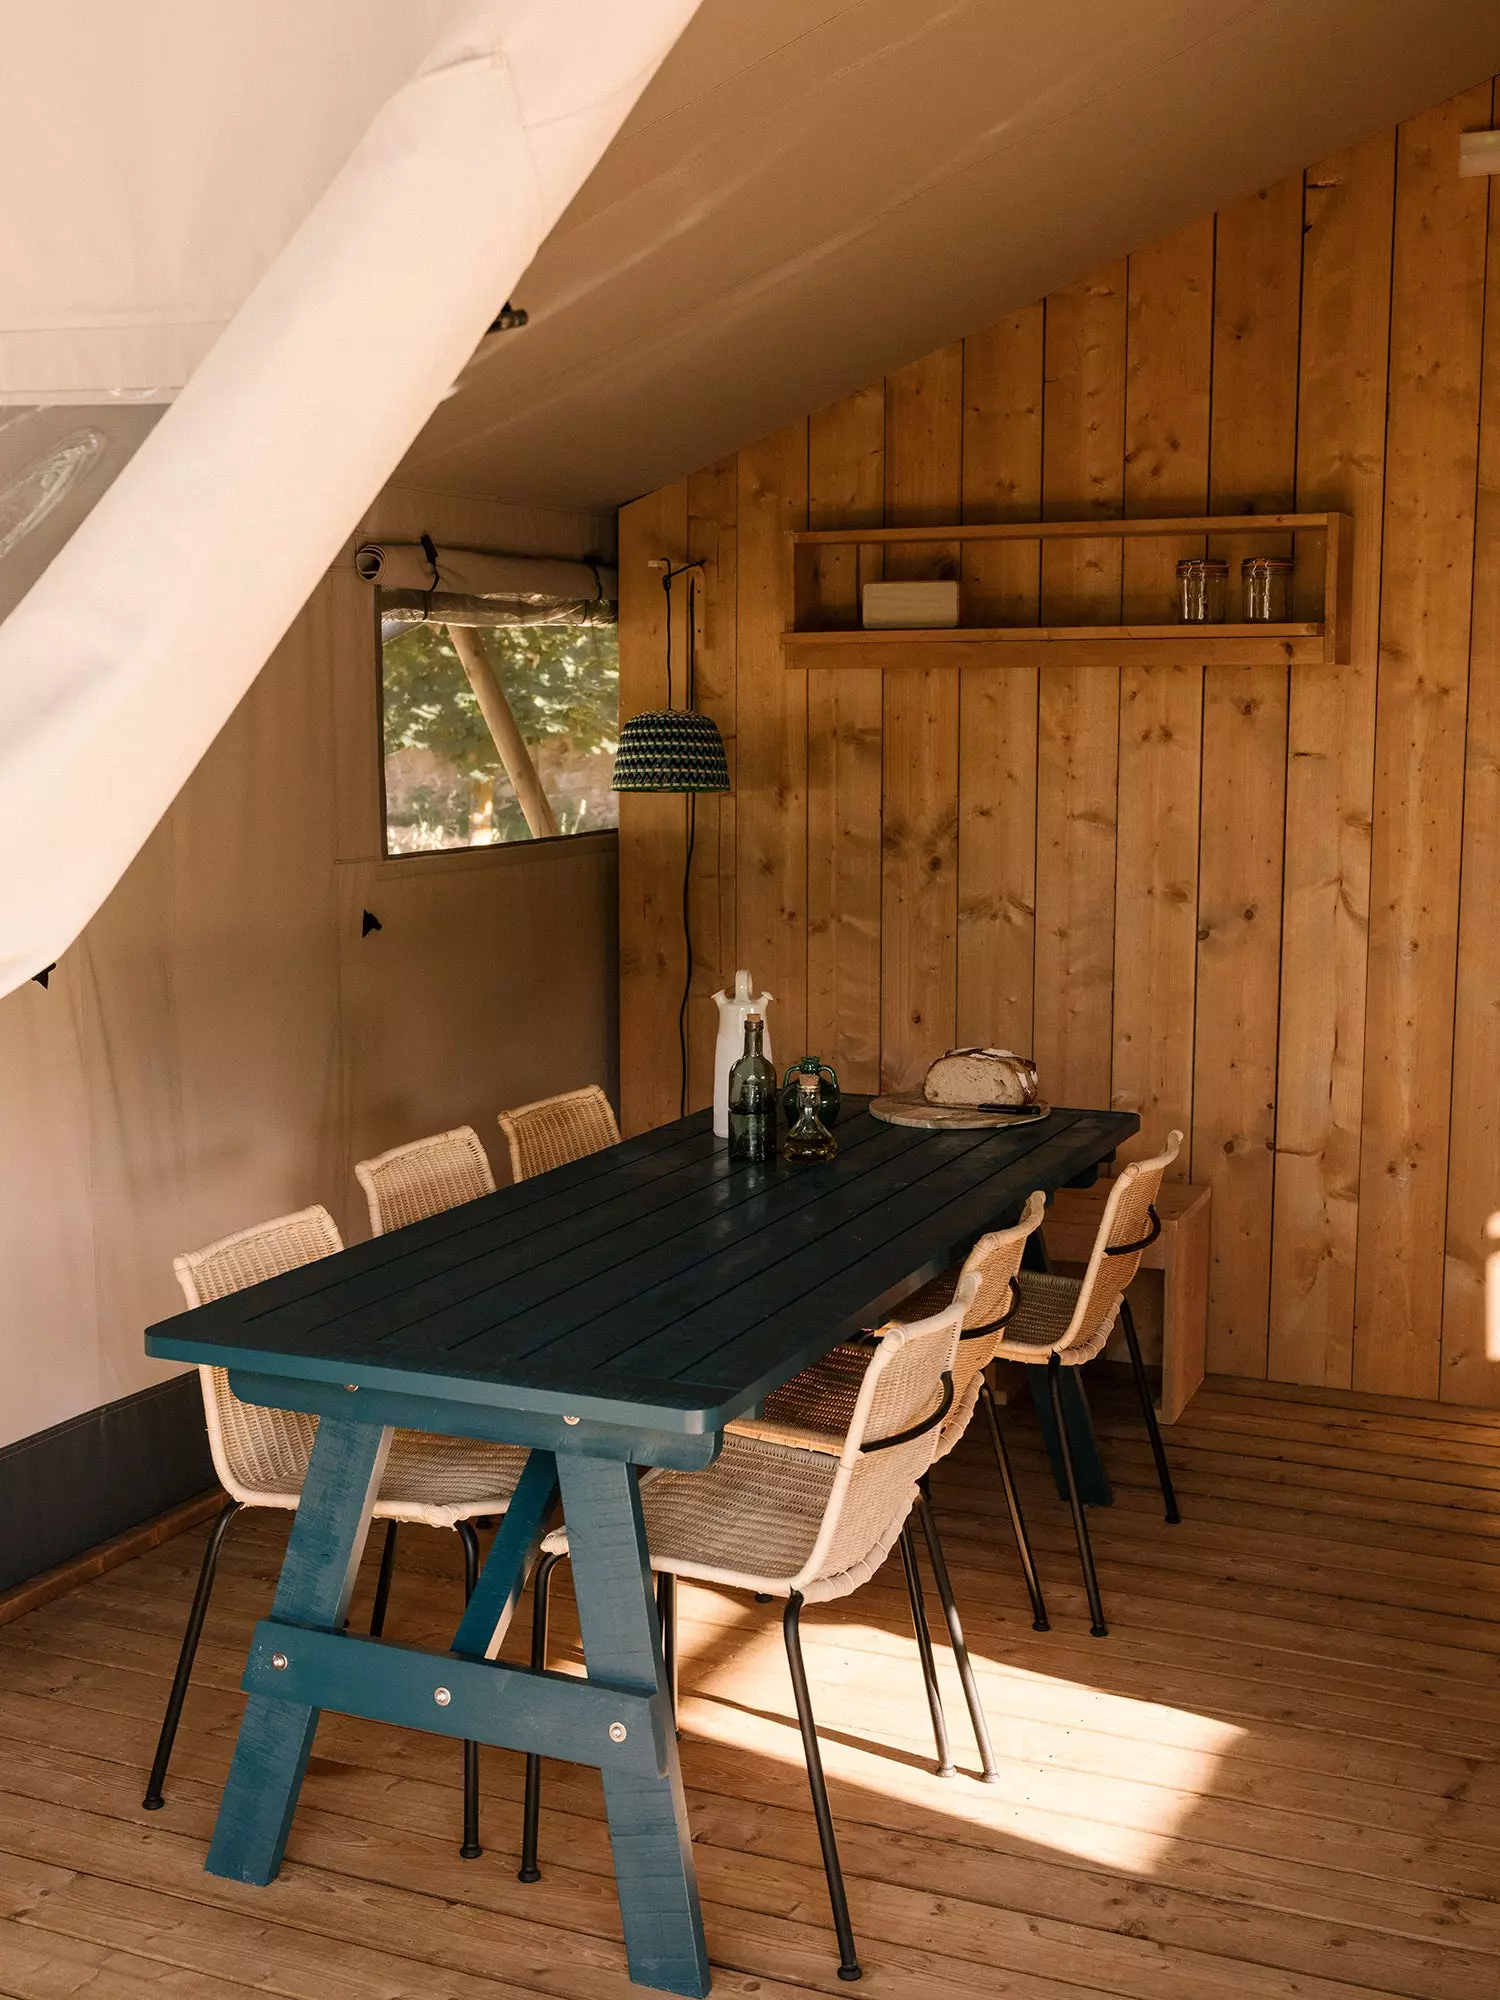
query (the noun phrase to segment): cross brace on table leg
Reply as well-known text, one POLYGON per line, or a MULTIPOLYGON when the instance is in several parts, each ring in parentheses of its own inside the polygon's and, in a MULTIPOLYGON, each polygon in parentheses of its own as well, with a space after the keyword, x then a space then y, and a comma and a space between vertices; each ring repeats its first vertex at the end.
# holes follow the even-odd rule
POLYGON ((477 1658, 496 1658, 525 1587, 559 1491, 557 1460, 551 1452, 534 1449, 529 1455, 453 1641, 452 1651, 477 1658))
POLYGON ((370 1720, 583 1763, 659 1781, 665 1777, 666 1753, 658 1723, 656 1697, 628 1684, 551 1672, 537 1673, 529 1668, 265 1620, 254 1631, 244 1681, 247 1692, 280 1704, 315 1706, 370 1720))

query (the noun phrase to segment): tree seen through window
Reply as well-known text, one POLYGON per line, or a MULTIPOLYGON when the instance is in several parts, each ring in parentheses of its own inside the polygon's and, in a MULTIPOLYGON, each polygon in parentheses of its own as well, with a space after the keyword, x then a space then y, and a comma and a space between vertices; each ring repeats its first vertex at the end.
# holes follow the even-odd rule
MULTIPOLYGON (((396 854, 524 841, 533 836, 447 627, 387 618, 381 652, 387 853, 396 854)), ((615 827, 618 803, 609 785, 618 737, 618 644, 614 624, 557 624, 468 626, 494 669, 562 835, 615 827)))

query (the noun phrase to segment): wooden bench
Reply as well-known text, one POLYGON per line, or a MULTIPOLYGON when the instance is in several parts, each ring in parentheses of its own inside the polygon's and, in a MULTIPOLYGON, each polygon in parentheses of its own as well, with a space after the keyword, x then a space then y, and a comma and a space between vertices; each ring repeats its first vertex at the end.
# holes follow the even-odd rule
MULTIPOLYGON (((1204 1379, 1212 1190, 1206 1185, 1164 1182, 1157 1204, 1162 1226, 1160 1237, 1141 1256, 1142 1269, 1162 1271, 1162 1352, 1159 1415, 1165 1425, 1176 1421, 1204 1379)), ((1085 1264, 1089 1258, 1110 1189, 1110 1181, 1103 1179, 1090 1189, 1060 1189, 1048 1209, 1043 1230, 1049 1257, 1058 1264, 1085 1264)))

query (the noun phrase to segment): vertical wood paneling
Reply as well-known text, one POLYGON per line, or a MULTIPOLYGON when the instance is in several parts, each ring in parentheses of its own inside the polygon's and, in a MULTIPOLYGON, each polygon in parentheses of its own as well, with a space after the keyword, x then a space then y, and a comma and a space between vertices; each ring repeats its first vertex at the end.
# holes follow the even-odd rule
MULTIPOLYGON (((1038 669, 972 669, 961 671, 956 1035, 959 1043, 996 1043, 1027 1053, 1033 1040, 1038 669)), ((962 505, 964 521, 1037 520, 1041 509, 1044 307, 1038 303, 965 340, 962 505)), ((966 618, 981 625, 1035 624, 1040 614, 1040 543, 964 545, 962 582, 966 618)))
MULTIPOLYGON (((1123 670, 1121 677, 1112 1103, 1139 1112, 1143 1128, 1126 1155, 1158 1151, 1169 1129, 1191 1130, 1202 668, 1175 664, 1123 670)), ((1202 511, 1207 495, 1212 328, 1214 234, 1212 219, 1191 226, 1130 259, 1126 407, 1125 512, 1149 517, 1202 511)), ((1175 561, 1195 545, 1167 540, 1124 545, 1123 615, 1146 622, 1167 617, 1175 597, 1175 561)), ((1189 1161, 1184 1154, 1174 1172, 1186 1178, 1189 1161)))
MULTIPOLYGON (((1046 1094, 1055 1102, 1098 1105, 1109 1100, 1113 973, 1119 698, 1117 675, 1045 666, 1039 673, 1038 719, 1034 1048, 1046 1094)), ((1122 512, 1123 486, 1127 271, 1122 262, 1075 286, 1049 296, 1045 306, 1043 513, 1045 518, 1109 518, 1122 512)), ((1120 544, 1082 541, 1045 547, 1042 570, 1042 622, 1110 623, 1120 616, 1120 544)))
POLYGON ((1486 1358, 1483 1326, 1484 1220, 1500 1206, 1500 204, 1491 185, 1466 763, 1442 1350, 1441 1395, 1465 1403, 1500 1404, 1500 1368, 1486 1358))
MULTIPOLYGON (((678 1116, 681 1074, 676 1020, 685 973, 681 899, 685 836, 683 799, 673 795, 623 793, 619 799, 621 1125, 626 1137, 678 1116), (653 1060, 640 1061, 638 1051, 651 1048, 653 1060)), ((648 565, 662 556, 677 564, 686 558, 688 483, 681 480, 622 509, 619 527, 620 648, 620 710, 622 718, 665 706, 666 599, 660 574, 648 565)), ((674 662, 677 698, 681 698, 685 593, 674 590, 674 662)))
POLYGON ((740 451, 738 458, 738 740, 737 745, 738 957, 776 1002, 770 1026, 776 1057, 782 1066, 802 1053, 806 1040, 807 911, 806 676, 786 670, 779 637, 790 621, 787 533, 805 524, 807 500, 807 425, 804 419, 740 451))
POLYGON ((1395 140, 1388 131, 1318 165, 1305 178, 1302 318, 1299 365, 1297 502, 1304 509, 1342 508, 1354 521, 1351 664, 1300 670, 1291 677, 1289 713, 1269 1370, 1278 1379, 1343 1387, 1351 1386, 1369 913, 1369 853, 1382 532, 1395 140))
MULTIPOLYGON (((883 744, 881 1078, 887 1089, 918 1085, 928 1064, 955 1041, 959 687, 952 670, 895 669, 884 672, 883 744)), ((886 383, 885 512, 891 526, 957 519, 961 487, 963 349, 956 343, 894 373, 886 383)), ((886 574, 910 576, 951 574, 956 557, 951 544, 887 551, 886 574)))
MULTIPOLYGON (((1213 1180, 1208 1348, 1220 1370, 1259 1377, 1265 1373, 1269 1312, 1288 682, 1286 667, 1205 669, 1192 1154, 1194 1178, 1213 1180)), ((1216 246, 1210 512, 1272 512, 1292 505, 1295 478, 1303 191, 1300 175, 1243 201, 1219 216, 1216 246)), ((1239 562, 1247 554, 1291 554, 1290 541, 1216 539, 1211 547, 1229 561, 1231 605, 1240 588, 1239 562)))
MULTIPOLYGON (((880 674, 819 668, 808 672, 808 1048, 834 1065, 845 1087, 859 1091, 878 1090, 880 1066, 882 743, 882 682, 880 674)), ((875 384, 817 413, 808 421, 809 526, 879 522, 883 520, 885 387, 875 384)), ((818 578, 819 599, 845 623, 858 624, 860 583, 877 570, 853 548, 839 547, 822 552, 818 578)))
MULTIPOLYGON (((1139 1107, 1147 1146, 1175 1123, 1192 1133, 1182 1170, 1215 1186, 1210 1365, 1278 1379, 1500 1403, 1479 1335, 1480 1222, 1500 1198, 1500 930, 1493 917, 1500 839, 1500 229, 1489 186, 1456 177, 1456 133, 1491 121, 1489 85, 1407 123, 1385 133, 1003 320, 739 454, 737 526, 712 473, 654 499, 621 532, 709 539, 742 573, 716 713, 739 736, 734 881, 719 850, 693 874, 704 929, 778 994, 778 1054, 817 1046, 853 1086, 911 1085, 950 1040, 1030 1041, 1053 1099, 1139 1107), (786 669, 776 640, 787 615, 785 529, 795 522, 1058 518, 1271 510, 1288 504, 1354 516, 1352 663, 1282 669, 786 669)), ((887 574, 960 573, 969 621, 1080 623, 1171 617, 1175 547, 1096 542, 967 550, 939 541, 891 553, 887 574)), ((666 822, 622 839, 623 1007, 631 981, 671 1084, 671 918, 659 887, 681 863, 666 822)), ((855 624, 859 583, 882 558, 830 550, 818 573, 821 599, 855 624)), ((1310 542, 1297 550, 1300 615, 1318 616, 1322 591, 1310 542)), ((1213 541, 1231 563, 1231 611, 1241 555, 1274 543, 1213 541)))
MULTIPOLYGON (((691 476, 687 485, 687 550, 689 558, 705 562, 694 592, 695 644, 695 706, 719 724, 733 785, 735 773, 737 606, 737 468, 732 457, 691 476)), ((698 1108, 710 1103, 718 1015, 711 996, 724 982, 732 982, 735 959, 735 793, 698 796, 690 891, 694 964, 689 1016, 689 1107, 698 1108)), ((686 577, 677 583, 687 613, 686 577)))
POLYGON ((1439 1377, 1461 822, 1476 469, 1488 182, 1457 177, 1453 166, 1460 131, 1490 122, 1489 85, 1403 124, 1398 136, 1383 578, 1377 706, 1367 1044, 1379 1057, 1366 1065, 1353 1384, 1359 1389, 1412 1396, 1435 1396, 1439 1377))

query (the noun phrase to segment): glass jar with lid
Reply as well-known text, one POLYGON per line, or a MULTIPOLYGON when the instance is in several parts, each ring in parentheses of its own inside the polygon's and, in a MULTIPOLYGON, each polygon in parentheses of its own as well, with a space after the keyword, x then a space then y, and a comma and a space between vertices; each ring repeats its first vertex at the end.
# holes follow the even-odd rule
POLYGON ((1179 617, 1184 622, 1223 622, 1229 567, 1226 560, 1208 557, 1190 557, 1179 560, 1176 566, 1179 617))
POLYGON ((1291 588, 1294 565, 1289 558, 1260 556, 1243 559, 1241 566, 1242 615, 1246 622, 1286 622, 1290 617, 1291 588))

